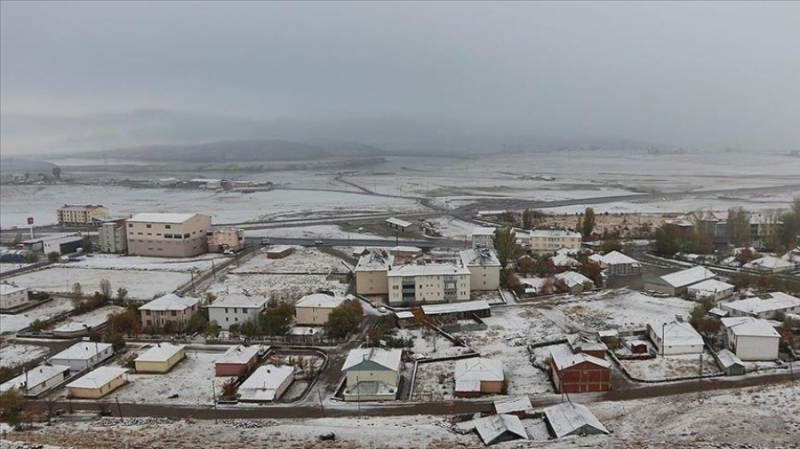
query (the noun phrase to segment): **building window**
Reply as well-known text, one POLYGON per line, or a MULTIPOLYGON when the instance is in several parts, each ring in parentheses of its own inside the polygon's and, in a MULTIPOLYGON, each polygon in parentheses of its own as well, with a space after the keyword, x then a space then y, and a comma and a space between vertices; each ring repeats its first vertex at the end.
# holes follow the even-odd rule
POLYGON ((151 228, 152 227, 151 224, 147 224, 146 227, 147 228, 151 228))
POLYGON ((134 224, 130 223, 128 225, 129 228, 132 228, 134 226, 132 225, 134 224))
POLYGON ((166 230, 167 229, 171 229, 171 225, 165 225, 166 230))
POLYGON ((176 317, 177 315, 177 311, 173 311, 175 310, 171 311, 171 316, 176 317))

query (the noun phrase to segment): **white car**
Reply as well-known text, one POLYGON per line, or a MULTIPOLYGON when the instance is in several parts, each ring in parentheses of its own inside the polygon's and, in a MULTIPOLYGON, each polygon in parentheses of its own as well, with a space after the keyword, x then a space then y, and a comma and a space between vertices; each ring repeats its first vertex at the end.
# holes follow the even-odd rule
POLYGON ((323 243, 323 241, 319 240, 315 240, 314 243, 316 245, 322 245, 323 243))

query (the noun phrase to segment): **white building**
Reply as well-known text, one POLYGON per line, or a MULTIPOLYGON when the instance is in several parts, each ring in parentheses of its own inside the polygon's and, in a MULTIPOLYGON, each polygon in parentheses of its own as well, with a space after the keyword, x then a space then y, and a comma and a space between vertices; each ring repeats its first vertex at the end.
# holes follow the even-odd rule
POLYGON ((291 366, 277 366, 269 364, 257 368, 238 388, 239 400, 251 402, 270 402, 279 399, 286 390, 291 384, 294 379, 294 368, 291 366))
POLYGON ((530 239, 531 250, 537 253, 552 253, 562 248, 566 248, 570 250, 575 250, 580 249, 581 245, 582 237, 580 233, 563 230, 532 230, 529 235, 530 239))
POLYGON ((494 227, 477 227, 472 230, 472 249, 485 248, 494 248, 493 238, 496 228, 494 227))
POLYGON ((688 297, 699 300, 707 298, 717 301, 727 298, 733 295, 735 286, 715 279, 709 279, 688 287, 688 297))
POLYGON ((19 390, 23 395, 30 397, 34 397, 47 391, 61 384, 67 379, 70 370, 70 366, 51 364, 44 364, 24 372, 20 375, 0 385, 0 393, 15 388, 19 390))
POLYGON ((687 292, 689 286, 699 283, 705 280, 714 278, 714 273, 702 266, 698 266, 672 273, 646 281, 644 286, 645 290, 653 290, 674 296, 678 296, 687 292))
POLYGON ((738 358, 744 361, 769 360, 777 360, 780 340, 780 334, 767 321, 747 316, 749 317, 733 317, 720 319, 725 329, 726 345, 738 358))
POLYGON ((640 262, 628 256, 617 251, 613 251, 604 255, 594 254, 589 259, 600 264, 601 268, 605 270, 608 275, 634 275, 641 274, 642 270, 642 266, 640 262))
POLYGON ((61 237, 48 238, 42 240, 44 254, 48 254, 52 252, 58 253, 60 255, 68 254, 76 252, 82 247, 84 241, 84 237, 78 236, 59 236, 61 237))
POLYGON ((347 387, 344 393, 344 400, 349 401, 362 400, 366 401, 381 400, 393 400, 396 396, 402 362, 402 351, 398 349, 362 348, 351 350, 341 370, 346 373, 346 383, 347 387))
POLYGON ((763 298, 753 297, 727 303, 721 303, 720 308, 729 312, 730 316, 751 316, 764 319, 771 319, 778 313, 788 314, 791 313, 800 313, 800 298, 781 292, 771 292, 763 298))
POLYGON ((240 294, 233 294, 220 297, 208 306, 209 317, 209 321, 216 321, 222 330, 229 330, 231 325, 240 325, 249 320, 256 320, 265 309, 268 300, 264 297, 248 296, 240 294))
POLYGON ((428 265, 408 265, 390 270, 387 274, 387 280, 389 292, 389 305, 404 305, 418 303, 434 303, 470 300, 470 271, 466 268, 460 267, 450 264, 430 264, 428 265))
POLYGON ((792 270, 794 267, 793 263, 784 259, 772 256, 765 256, 758 259, 756 259, 744 265, 743 268, 769 273, 779 273, 792 270))
POLYGON ((10 284, 3 282, 5 283, 0 283, 0 310, 4 311, 18 307, 27 303, 28 301, 28 292, 27 288, 18 286, 14 284, 10 284))
POLYGON ((562 286, 565 287, 571 293, 579 293, 594 288, 594 282, 590 279, 575 271, 564 271, 566 272, 559 273, 554 276, 556 280, 556 287, 562 286))
POLYGON ((652 322, 647 324, 648 335, 655 345, 659 355, 666 355, 691 354, 702 354, 704 347, 704 342, 701 336, 689 323, 681 322, 664 323, 660 322, 652 322))
POLYGON ((205 253, 208 251, 207 234, 211 227, 211 217, 206 215, 179 213, 140 213, 127 220, 127 230, 128 253, 132 255, 167 257, 190 257, 205 253))
POLYGON ((479 248, 462 251, 459 254, 461 260, 462 266, 468 269, 470 273, 470 290, 475 291, 480 291, 497 290, 500 286, 500 277, 501 265, 495 251, 487 248, 479 248))
POLYGON ((127 253, 127 233, 125 220, 118 220, 116 221, 111 221, 103 222, 98 231, 98 236, 100 248, 100 251, 107 253, 127 253))
POLYGON ((80 371, 96 365, 113 356, 114 350, 111 344, 87 341, 83 341, 77 343, 63 351, 57 354, 48 360, 52 365, 59 365, 68 366, 71 371, 80 371))

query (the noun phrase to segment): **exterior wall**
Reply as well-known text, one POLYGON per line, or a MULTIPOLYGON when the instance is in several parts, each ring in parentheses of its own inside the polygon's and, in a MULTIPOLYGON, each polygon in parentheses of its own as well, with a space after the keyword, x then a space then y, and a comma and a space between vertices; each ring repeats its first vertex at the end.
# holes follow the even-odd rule
POLYGON ((113 347, 109 347, 89 359, 70 359, 54 358, 50 359, 50 363, 57 365, 69 366, 71 372, 76 372, 96 365, 107 359, 113 355, 113 347))
MULTIPOLYGON (((394 305, 407 304, 411 302, 422 303, 440 303, 449 302, 445 295, 445 286, 455 281, 456 295, 452 300, 461 301, 470 299, 470 274, 454 274, 452 275, 432 275, 402 276, 388 276, 389 292, 389 304, 394 305), (410 283, 413 278, 413 297, 404 295, 404 283, 410 283), (451 277, 452 281, 445 279, 451 277)), ((410 290, 407 286, 405 293, 411 294, 410 290)))
POLYGON ((326 324, 329 316, 333 309, 334 308, 325 308, 303 307, 296 307, 296 324, 301 325, 322 325, 326 324))
POLYGON ((195 215, 183 223, 153 223, 127 222, 127 228, 128 254, 133 255, 169 257, 191 257, 208 252, 207 237, 206 235, 211 226, 211 217, 203 215, 195 215))
POLYGON ((581 239, 580 235, 574 236, 559 235, 555 236, 540 236, 531 234, 530 238, 531 250, 538 253, 545 252, 552 252, 564 247, 570 249, 580 249, 581 245, 581 239))
POLYGON ((242 375, 252 369, 256 364, 257 356, 254 356, 251 360, 246 363, 242 364, 238 363, 219 363, 215 364, 215 372, 216 376, 225 376, 229 377, 242 375))
POLYGON ((607 266, 607 273, 610 275, 634 275, 641 274, 642 272, 641 266, 635 266, 629 263, 622 263, 620 264, 612 264, 607 266))
POLYGON ((653 329, 648 326, 648 333, 651 340, 655 345, 658 354, 670 355, 691 354, 699 354, 703 352, 704 347, 702 344, 694 345, 667 345, 662 351, 662 340, 661 333, 662 329, 653 329))
POLYGON ((185 350, 181 350, 165 361, 135 361, 135 368, 137 373, 165 373, 169 371, 185 357, 185 350))
POLYGON ((248 320, 257 318, 264 309, 264 307, 259 308, 253 307, 218 307, 208 306, 209 316, 209 321, 216 321, 222 330, 229 330, 231 325, 240 325, 248 320))
POLYGON ((81 208, 63 207, 58 209, 57 212, 58 223, 62 225, 81 226, 92 225, 95 218, 100 219, 104 218, 108 216, 108 209, 102 206, 97 206, 90 208, 81 208))
MULTIPOLYGON (((650 282, 646 282, 644 285, 644 290, 651 290, 659 292, 673 296, 676 296, 680 294, 679 290, 667 285, 663 284, 650 282)), ((685 287, 682 291, 686 291, 685 287)))
POLYGON ((65 372, 62 372, 57 375, 49 379, 45 382, 39 384, 32 387, 27 391, 26 396, 36 396, 45 392, 59 385, 65 381, 66 377, 65 372))
POLYGON ((489 235, 472 235, 472 249, 483 247, 488 248, 494 248, 493 243, 493 236, 489 235))
POLYGON ((244 229, 230 229, 226 230, 210 231, 207 233, 208 247, 208 252, 221 252, 227 249, 231 249, 236 250, 244 248, 245 242, 244 229))
POLYGON ((151 326, 157 329, 161 329, 169 322, 175 323, 176 327, 182 327, 186 325, 190 319, 194 316, 200 306, 196 305, 179 311, 171 310, 164 311, 156 310, 140 310, 142 325, 145 327, 151 326))
POLYGON ((46 255, 51 252, 57 252, 60 254, 67 254, 75 252, 79 248, 81 248, 84 239, 76 239, 75 241, 65 242, 57 240, 51 241, 44 240, 43 245, 43 251, 46 255))
POLYGON ((353 369, 347 371, 347 380, 346 384, 349 386, 355 385, 359 381, 382 381, 392 386, 397 386, 398 382, 398 373, 391 370, 371 371, 351 370, 353 369))
POLYGON ((729 349, 733 352, 743 361, 757 361, 774 360, 778 358, 778 353, 780 337, 739 336, 735 336, 729 328, 728 335, 729 349))
POLYGON ((495 290, 499 289, 500 285, 500 266, 470 266, 466 268, 470 271, 470 288, 472 291, 495 290))
POLYGON ((284 250, 279 252, 275 251, 268 251, 267 254, 267 258, 272 259, 279 259, 287 256, 293 253, 295 249, 291 248, 287 248, 284 250))
POLYGON ((481 394, 501 394, 503 387, 503 381, 482 381, 480 389, 481 394))
POLYGON ((102 252, 109 253, 125 253, 127 250, 127 234, 124 222, 120 224, 114 222, 109 223, 105 223, 99 228, 98 233, 100 247, 102 252))
POLYGON ((23 290, 18 291, 0 295, 0 310, 11 309, 27 303, 28 301, 28 295, 27 290, 23 289, 23 290))
POLYGON ((125 383, 124 375, 122 373, 121 375, 113 379, 108 383, 98 388, 85 388, 67 387, 67 391, 68 397, 83 399, 98 399, 114 391, 125 383))
POLYGON ((599 366, 586 362, 570 367, 559 372, 553 362, 551 362, 551 368, 554 386, 557 392, 575 393, 588 392, 599 392, 611 390, 611 373, 610 369, 599 366))
POLYGON ((724 290, 716 292, 702 291, 695 290, 690 287, 688 290, 688 294, 691 298, 698 299, 710 298, 715 301, 718 301, 730 297, 735 293, 733 289, 724 290))
POLYGON ((388 280, 387 278, 388 270, 384 271, 356 271, 356 290, 359 295, 371 295, 388 294, 388 280))

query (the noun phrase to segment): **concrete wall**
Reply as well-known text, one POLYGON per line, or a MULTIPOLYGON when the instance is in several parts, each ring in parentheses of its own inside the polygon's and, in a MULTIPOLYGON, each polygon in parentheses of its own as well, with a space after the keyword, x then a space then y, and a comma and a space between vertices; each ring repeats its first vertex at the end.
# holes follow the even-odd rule
MULTIPOLYGON (((471 276, 468 274, 455 274, 451 275, 421 275, 413 276, 415 288, 413 301, 420 303, 440 303, 449 302, 445 295, 445 284, 453 282, 445 278, 452 278, 456 284, 456 297, 452 300, 459 301, 465 301, 470 299, 470 280, 471 276)), ((403 280, 411 277, 399 276, 388 276, 389 292, 389 304, 394 305, 398 305, 410 302, 403 299, 403 280)))
POLYGON ((731 343, 729 349, 733 352, 743 361, 759 361, 774 360, 778 358, 778 353, 780 337, 738 336, 732 336, 729 330, 729 342, 731 343))
POLYGON ((192 307, 177 311, 170 310, 166 311, 154 310, 140 310, 141 315, 142 325, 145 327, 151 326, 157 329, 162 329, 168 321, 174 323, 179 328, 183 328, 194 315, 197 311, 198 305, 192 307))
POLYGON ((169 371, 185 357, 185 350, 181 350, 165 361, 135 361, 135 368, 137 373, 165 373, 169 371))
POLYGON ((169 257, 189 257, 206 253, 208 248, 206 235, 211 226, 211 220, 209 216, 201 215, 196 215, 182 223, 150 223, 128 222, 127 227, 128 254, 133 255, 169 257))
POLYGON ((119 225, 115 223, 105 223, 98 229, 98 235, 100 247, 102 252, 111 253, 125 253, 127 250, 127 233, 125 224, 119 225))
POLYGON ((388 294, 388 288, 387 271, 356 271, 355 275, 356 279, 356 290, 359 295, 383 295, 388 294))
POLYGON ((499 289, 500 283, 500 266, 472 266, 467 267, 470 272, 470 291, 493 291, 499 289))
POLYGON ((246 363, 215 363, 215 372, 216 376, 222 376, 229 377, 242 375, 252 369, 256 365, 257 356, 254 356, 251 360, 246 363))

